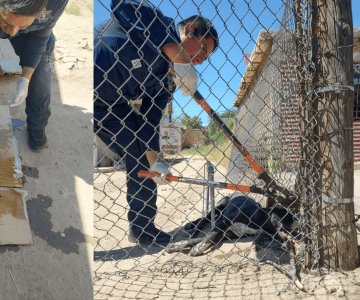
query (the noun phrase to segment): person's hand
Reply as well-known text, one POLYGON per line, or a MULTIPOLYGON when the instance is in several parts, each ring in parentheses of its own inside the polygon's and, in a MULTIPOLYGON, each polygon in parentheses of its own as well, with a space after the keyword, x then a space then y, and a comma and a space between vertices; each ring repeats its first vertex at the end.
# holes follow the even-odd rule
POLYGON ((30 80, 24 77, 20 77, 17 83, 17 93, 16 97, 11 100, 7 101, 10 103, 10 107, 15 107, 21 105, 25 100, 28 94, 29 81, 30 80))
POLYGON ((160 175, 152 178, 155 183, 159 185, 169 184, 171 182, 165 179, 166 175, 170 175, 171 174, 168 165, 162 162, 156 162, 152 164, 149 170, 149 171, 158 173, 160 175))
POLYGON ((173 78, 176 85, 181 91, 183 96, 192 96, 196 90, 197 86, 198 76, 196 71, 192 64, 188 63, 175 63, 174 62, 173 67, 175 73, 175 77, 173 78))

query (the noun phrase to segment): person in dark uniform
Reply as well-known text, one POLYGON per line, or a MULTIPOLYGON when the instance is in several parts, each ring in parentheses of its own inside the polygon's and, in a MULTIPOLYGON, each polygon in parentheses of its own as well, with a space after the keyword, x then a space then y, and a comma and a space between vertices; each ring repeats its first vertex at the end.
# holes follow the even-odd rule
POLYGON ((51 71, 49 61, 50 56, 55 46, 55 38, 53 34, 53 29, 57 21, 63 12, 69 0, 0 0, 0 38, 8 38, 12 45, 16 53, 20 58, 20 65, 22 68, 22 74, 18 81, 16 95, 10 102, 11 107, 17 106, 26 100, 27 127, 28 133, 30 149, 37 152, 48 146, 45 130, 50 114, 51 82, 51 71))
POLYGON ((111 0, 112 18, 95 27, 94 52, 94 130, 96 135, 112 150, 125 158, 127 177, 127 200, 129 207, 128 218, 130 225, 129 241, 144 243, 168 243, 171 239, 170 235, 157 228, 154 224, 156 213, 157 184, 167 183, 163 175, 169 174, 169 166, 160 158, 159 135, 159 125, 163 111, 172 92, 167 87, 171 76, 182 93, 190 96, 196 91, 197 75, 193 65, 203 63, 218 46, 218 34, 210 21, 200 16, 192 16, 175 26, 173 19, 165 16, 148 1, 128 0, 111 0), (147 169, 159 173, 157 177, 150 179, 139 178, 137 174, 140 169, 147 169), (141 98, 141 105, 138 110, 134 108, 133 100, 138 102, 141 98))

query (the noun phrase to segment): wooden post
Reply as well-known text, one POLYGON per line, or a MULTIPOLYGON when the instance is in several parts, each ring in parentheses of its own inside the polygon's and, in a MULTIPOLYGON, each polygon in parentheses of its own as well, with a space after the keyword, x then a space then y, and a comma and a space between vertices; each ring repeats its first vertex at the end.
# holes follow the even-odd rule
POLYGON ((320 74, 316 87, 319 100, 318 113, 321 161, 322 197, 324 241, 324 260, 322 264, 331 268, 345 270, 355 269, 359 263, 354 213, 353 190, 354 183, 353 174, 353 148, 352 133, 353 93, 351 89, 353 78, 353 55, 352 51, 353 35, 351 0, 316 0, 312 2, 316 5, 318 19, 317 26, 317 35, 319 48, 320 74))

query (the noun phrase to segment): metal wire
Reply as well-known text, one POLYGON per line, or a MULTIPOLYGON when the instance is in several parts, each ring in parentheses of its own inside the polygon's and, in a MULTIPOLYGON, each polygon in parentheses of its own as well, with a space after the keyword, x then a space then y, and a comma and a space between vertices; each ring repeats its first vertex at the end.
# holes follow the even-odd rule
MULTIPOLYGON (((315 90, 313 58, 320 53, 313 53, 311 24, 312 10, 308 1, 290 0, 267 1, 263 0, 213 1, 202 2, 151 1, 118 1, 117 9, 126 3, 133 3, 125 9, 133 18, 126 29, 115 17, 119 11, 113 11, 100 30, 96 29, 95 51, 101 64, 94 63, 100 78, 94 88, 95 114, 95 135, 108 136, 107 144, 98 149, 94 170, 103 168, 108 149, 116 153, 116 161, 111 157, 113 172, 98 172, 94 174, 95 281, 95 299, 117 299, 189 298, 206 299, 217 297, 238 299, 239 295, 251 296, 253 291, 245 286, 251 281, 257 289, 264 289, 256 281, 277 282, 283 278, 266 262, 277 266, 291 278, 296 278, 300 266, 309 270, 318 268, 323 245, 321 199, 319 184, 320 177, 318 124, 316 107, 317 93, 307 93, 315 90), (281 186, 294 191, 299 197, 297 204, 287 210, 298 222, 298 226, 286 231, 283 226, 276 227, 274 235, 266 231, 265 226, 254 233, 246 233, 244 228, 259 221, 249 217, 240 229, 230 229, 238 216, 225 215, 225 210, 211 218, 230 225, 222 233, 224 238, 211 245, 201 256, 197 256, 200 246, 190 247, 187 241, 195 237, 206 238, 215 227, 201 228, 196 236, 189 229, 192 222, 203 216, 204 189, 200 186, 172 182, 168 185, 157 187, 156 216, 152 221, 158 228, 172 235, 175 243, 181 243, 179 252, 167 253, 161 244, 146 245, 129 242, 129 213, 146 218, 145 210, 131 212, 129 206, 129 185, 133 180, 129 174, 137 168, 130 169, 130 161, 138 160, 141 169, 149 169, 144 154, 136 154, 134 145, 138 144, 142 153, 159 138, 162 149, 176 149, 184 143, 185 134, 181 124, 184 114, 197 117, 209 123, 198 130, 199 134, 189 142, 193 147, 179 151, 164 150, 163 154, 174 175, 203 179, 206 160, 215 166, 215 180, 264 187, 263 183, 245 161, 240 153, 214 124, 211 119, 206 120, 201 110, 194 106, 191 97, 183 97, 177 89, 174 93, 170 63, 168 70, 160 72, 158 66, 168 59, 151 34, 154 26, 164 26, 170 36, 172 30, 159 13, 160 9, 177 21, 189 17, 185 12, 190 6, 194 14, 202 14, 214 24, 220 36, 219 49, 198 69, 200 89, 223 120, 231 121, 230 127, 236 137, 281 186), (159 127, 168 125, 168 119, 176 132, 182 133, 182 140, 159 136, 159 127), (144 7, 152 9, 154 15, 151 20, 143 19, 144 7), (164 108, 170 100, 175 108, 169 113, 164 108), (137 70, 145 65, 147 74, 137 75, 137 70), (278 237, 288 240, 295 254, 278 237), (154 120, 152 113, 155 109, 160 120, 154 120), (129 55, 131 64, 123 58, 129 55), (235 99, 237 108, 231 107, 235 99)), ((273 222, 275 217, 270 209, 266 210, 266 196, 257 194, 247 194, 267 213, 266 224, 273 222)), ((217 189, 215 193, 216 204, 241 196, 230 191, 217 189)), ((108 2, 97 0, 102 6, 109 8, 108 2)), ((280 217, 278 225, 285 223, 285 217, 280 217)), ((141 179, 140 186, 146 183, 141 179)), ((133 198, 141 197, 134 193, 133 198)))

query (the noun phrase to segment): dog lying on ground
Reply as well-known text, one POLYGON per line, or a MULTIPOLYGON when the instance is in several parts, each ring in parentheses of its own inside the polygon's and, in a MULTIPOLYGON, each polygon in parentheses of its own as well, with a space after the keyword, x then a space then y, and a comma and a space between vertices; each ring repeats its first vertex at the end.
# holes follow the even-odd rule
MULTIPOLYGON (((224 197, 215 208, 215 221, 214 225, 208 233, 204 237, 198 238, 193 238, 189 240, 178 243, 169 244, 166 250, 169 253, 177 251, 181 251, 186 248, 191 247, 189 255, 194 256, 201 255, 208 249, 224 239, 233 239, 251 235, 255 235, 261 232, 265 233, 281 243, 285 242, 278 234, 280 228, 290 232, 297 226, 297 221, 293 214, 288 209, 282 208, 263 208, 254 200, 245 196, 224 197)), ((184 229, 189 233, 191 237, 195 237, 211 224, 211 212, 204 217, 200 218, 185 225, 184 229)))

